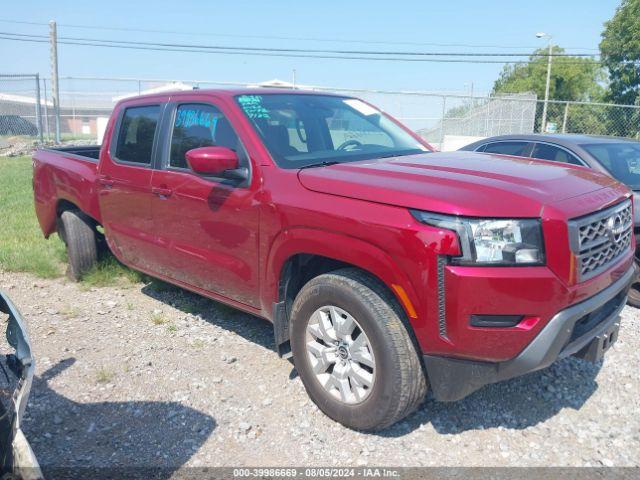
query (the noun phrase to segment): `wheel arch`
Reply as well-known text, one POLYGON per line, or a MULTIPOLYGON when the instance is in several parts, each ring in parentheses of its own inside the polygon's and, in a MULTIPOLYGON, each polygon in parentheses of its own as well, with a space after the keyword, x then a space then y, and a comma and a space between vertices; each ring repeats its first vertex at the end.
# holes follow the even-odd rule
POLYGON ((64 229, 61 221, 61 217, 64 212, 72 210, 77 211, 88 220, 91 225, 95 230, 100 224, 97 220, 83 210, 73 202, 65 198, 59 198, 56 203, 55 210, 55 230, 66 243, 64 236, 64 229))
POLYGON ((287 356, 289 336, 289 315, 291 303, 304 284, 321 274, 347 267, 359 269, 372 277, 384 287, 397 302, 407 320, 409 333, 415 339, 413 324, 418 321, 419 301, 411 284, 406 276, 390 256, 380 248, 363 240, 337 233, 305 228, 294 228, 286 231, 279 235, 271 249, 267 264, 265 283, 266 297, 263 301, 271 308, 276 346, 280 355, 287 356))

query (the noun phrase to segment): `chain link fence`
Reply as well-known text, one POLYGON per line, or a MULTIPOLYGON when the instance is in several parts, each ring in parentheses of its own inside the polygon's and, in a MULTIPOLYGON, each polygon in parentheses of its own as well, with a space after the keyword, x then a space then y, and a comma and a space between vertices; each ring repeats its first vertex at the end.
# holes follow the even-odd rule
MULTIPOLYGON (((99 143, 109 116, 115 104, 121 99, 143 94, 202 88, 259 87, 263 86, 293 88, 292 84, 279 81, 252 84, 220 81, 82 77, 60 77, 59 82, 60 112, 58 121, 53 110, 50 80, 33 75, 0 75, 0 155, 4 145, 21 142, 32 146, 34 142, 53 142, 57 120, 60 126, 61 140, 65 143, 99 143)), ((359 97, 379 107, 397 118, 437 148, 445 150, 454 150, 478 139, 501 134, 541 132, 543 101, 528 93, 498 96, 477 96, 417 91, 391 91, 337 88, 297 85, 296 88, 318 91, 331 91, 359 97)), ((629 106, 595 103, 550 101, 548 105, 546 131, 551 132, 613 135, 640 139, 640 106, 629 106)))
MULTIPOLYGON (((640 106, 627 106, 603 103, 573 102, 550 101, 548 106, 547 121, 545 131, 550 132, 616 136, 640 139, 640 106)), ((539 101, 536 113, 536 131, 541 131, 543 101, 539 101)))
POLYGON ((40 94, 40 81, 38 75, 25 75, 0 75, 0 148, 9 146, 18 139, 34 142, 43 142, 42 105, 40 94))

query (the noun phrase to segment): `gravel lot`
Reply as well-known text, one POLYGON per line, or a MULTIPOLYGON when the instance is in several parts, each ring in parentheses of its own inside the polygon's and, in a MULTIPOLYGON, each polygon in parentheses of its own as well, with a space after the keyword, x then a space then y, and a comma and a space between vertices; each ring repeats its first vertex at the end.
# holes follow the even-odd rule
POLYGON ((273 351, 271 324, 181 290, 138 285, 122 288, 88 289, 65 280, 41 280, 26 274, 0 273, 0 286, 7 290, 27 320, 37 361, 37 374, 25 422, 26 433, 42 466, 163 466, 171 469, 183 466, 232 466, 373 465, 396 466, 640 466, 640 333, 640 311, 626 307, 620 337, 602 365, 594 365, 572 358, 560 361, 547 370, 488 387, 455 404, 436 403, 430 396, 410 418, 377 435, 352 432, 324 416, 309 400, 292 366, 273 351))

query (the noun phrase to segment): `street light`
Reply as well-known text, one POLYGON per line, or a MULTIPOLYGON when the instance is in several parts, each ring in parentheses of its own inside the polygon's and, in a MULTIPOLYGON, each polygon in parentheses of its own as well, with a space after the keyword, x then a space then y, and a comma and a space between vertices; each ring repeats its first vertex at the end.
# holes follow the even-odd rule
POLYGON ((548 105, 550 86, 551 75, 552 55, 552 45, 551 41, 552 37, 551 35, 543 32, 536 33, 536 37, 540 39, 544 38, 548 38, 548 62, 547 71, 545 92, 545 96, 542 119, 541 126, 541 132, 544 133, 546 129, 546 125, 548 105))

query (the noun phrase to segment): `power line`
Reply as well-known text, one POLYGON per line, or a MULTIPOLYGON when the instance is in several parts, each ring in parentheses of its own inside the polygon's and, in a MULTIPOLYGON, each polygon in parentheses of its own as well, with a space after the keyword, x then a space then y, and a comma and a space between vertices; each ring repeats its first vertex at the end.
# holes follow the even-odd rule
MULTIPOLYGON (((117 27, 108 27, 100 25, 58 24, 59 27, 110 31, 150 33, 195 36, 204 36, 234 38, 244 38, 278 40, 308 41, 321 42, 363 44, 403 45, 424 46, 453 47, 476 48, 493 48, 516 49, 522 48, 533 49, 539 48, 539 46, 523 46, 503 45, 481 44, 447 43, 411 42, 403 41, 377 41, 345 39, 336 39, 313 37, 301 37, 283 36, 263 35, 229 34, 206 32, 189 32, 169 30, 146 29, 117 27)), ((48 24, 43 22, 24 21, 4 19, 0 19, 0 23, 19 24, 41 26, 48 26, 48 24)), ((598 49, 582 47, 570 47, 574 50, 599 51, 598 49)))
MULTIPOLYGON (((157 47, 122 45, 100 43, 82 42, 63 40, 59 40, 58 44, 90 46, 137 50, 168 51, 191 53, 203 53, 227 55, 244 55, 295 58, 328 59, 353 60, 419 62, 460 63, 494 63, 498 64, 513 63, 527 63, 529 62, 498 61, 490 61, 443 59, 417 58, 398 58, 376 57, 340 56, 298 54, 282 53, 231 51, 177 48, 157 47)), ((48 40, 33 38, 20 38, 5 36, 0 33, 0 39, 36 43, 48 43, 48 40)))
MULTIPOLYGON (((599 56, 595 54, 584 54, 554 53, 550 55, 546 53, 501 53, 491 52, 487 53, 471 52, 418 52, 396 51, 374 51, 352 50, 332 50, 289 48, 256 47, 192 44, 163 43, 157 42, 133 41, 59 36, 59 40, 64 40, 88 42, 97 42, 109 44, 138 45, 162 47, 207 49, 216 50, 245 51, 290 53, 352 55, 371 55, 424 56, 471 57, 580 57, 591 58, 599 56)), ((20 37, 35 38, 49 38, 45 35, 12 33, 13 32, 0 32, 0 34, 20 37)))
MULTIPOLYGON (((138 50, 161 51, 168 51, 190 53, 202 53, 226 55, 241 55, 294 58, 325 59, 403 62, 451 63, 480 64, 528 64, 532 61, 496 60, 449 59, 441 58, 405 58, 363 56, 329 55, 321 55, 244 51, 211 50, 207 49, 179 48, 141 46, 87 42, 64 40, 58 40, 59 44, 83 46, 88 46, 138 50)), ((48 40, 33 38, 18 38, 4 35, 0 33, 0 39, 15 41, 38 43, 48 43, 48 40)), ((573 64, 584 65, 584 62, 567 61, 562 63, 566 65, 573 64)))
MULTIPOLYGON (((137 50, 164 51, 237 55, 322 59, 386 61, 397 62, 469 63, 474 64, 529 64, 533 61, 482 60, 450 58, 424 58, 430 55, 439 57, 450 56, 461 56, 477 58, 481 56, 531 56, 527 54, 501 54, 493 53, 487 54, 467 53, 459 52, 452 54, 441 52, 425 52, 418 58, 408 52, 403 52, 412 56, 393 57, 381 52, 338 51, 324 50, 284 49, 275 49, 252 47, 233 47, 202 45, 178 44, 170 44, 84 38, 78 37, 60 37, 59 44, 115 48, 137 50)), ((0 39, 41 43, 48 43, 48 37, 43 35, 0 32, 0 39)), ((561 64, 593 65, 592 64, 578 61, 566 60, 561 64)), ((555 54, 551 56, 571 57, 571 55, 559 54, 555 54)), ((619 62, 636 64, 638 62, 619 62)), ((399 52, 388 52, 388 54, 394 54, 399 52)))
MULTIPOLYGON (((314 53, 356 55, 387 55, 410 56, 449 56, 456 57, 460 56, 471 57, 549 57, 549 53, 512 53, 444 52, 418 52, 396 51, 373 51, 351 50, 332 50, 310 49, 286 48, 250 47, 220 46, 216 45, 188 44, 182 44, 138 41, 129 41, 85 38, 79 37, 59 37, 60 39, 78 41, 86 41, 119 44, 136 45, 188 48, 197 48, 217 50, 272 52, 305 53, 314 53)), ((553 53, 551 57, 595 57, 600 56, 595 54, 581 54, 553 53)))

